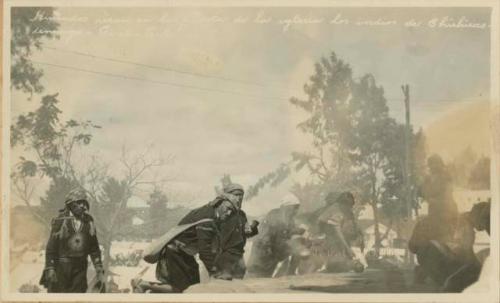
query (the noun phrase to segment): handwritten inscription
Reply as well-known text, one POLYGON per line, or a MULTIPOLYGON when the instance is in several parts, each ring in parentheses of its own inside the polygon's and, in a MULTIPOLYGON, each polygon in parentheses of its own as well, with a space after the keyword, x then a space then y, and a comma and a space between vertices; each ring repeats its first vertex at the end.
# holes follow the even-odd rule
MULTIPOLYGON (((64 16, 56 11, 52 17, 47 17, 41 10, 30 20, 34 23, 50 19, 59 22, 64 22, 68 24, 93 24, 98 26, 92 30, 99 35, 110 36, 124 36, 145 35, 149 36, 162 35, 168 35, 169 31, 182 31, 186 26, 201 25, 218 25, 233 24, 237 26, 252 24, 256 26, 277 26, 283 33, 298 28, 323 24, 327 26, 379 27, 391 27, 398 26, 406 28, 420 28, 454 30, 468 29, 481 30, 488 28, 490 24, 480 21, 475 21, 465 16, 457 17, 444 16, 440 17, 433 16, 428 19, 418 19, 412 18, 405 20, 395 20, 381 16, 369 18, 350 18, 338 13, 333 17, 316 16, 312 14, 294 14, 290 16, 276 18, 264 10, 246 15, 238 15, 230 17, 211 14, 206 15, 199 13, 179 16, 175 15, 163 14, 158 17, 149 16, 137 17, 104 16, 92 19, 87 16, 80 16, 76 15, 64 16), (135 24, 143 26, 135 33, 123 24, 135 24)), ((90 29, 58 29, 57 34, 66 36, 85 35, 92 34, 90 29)), ((35 32, 41 34, 47 31, 35 28, 35 32)))

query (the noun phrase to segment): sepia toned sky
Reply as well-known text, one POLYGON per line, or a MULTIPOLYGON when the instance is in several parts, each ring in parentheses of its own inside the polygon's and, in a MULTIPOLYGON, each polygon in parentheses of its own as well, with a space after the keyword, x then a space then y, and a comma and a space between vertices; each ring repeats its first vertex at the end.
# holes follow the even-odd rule
MULTIPOLYGON (((104 128, 95 133, 91 153, 98 153, 103 161, 115 162, 123 143, 133 150, 138 150, 153 142, 155 151, 175 156, 175 161, 164 174, 175 175, 175 180, 168 184, 168 190, 179 192, 179 204, 194 195, 193 206, 207 201, 214 196, 214 187, 224 173, 231 174, 233 181, 249 186, 288 159, 292 151, 307 149, 308 140, 295 127, 304 117, 300 111, 292 107, 288 101, 291 96, 303 97, 302 87, 314 70, 314 62, 333 51, 352 66, 355 78, 370 72, 383 87, 393 117, 403 122, 404 110, 400 84, 407 83, 411 86, 412 120, 415 127, 426 127, 453 109, 489 98, 490 57, 489 30, 490 10, 481 8, 188 8, 57 8, 61 20, 60 40, 46 42, 47 47, 32 57, 43 68, 46 93, 59 92, 64 118, 89 119, 104 128), (413 20, 421 26, 408 28, 405 23, 413 20), (456 27, 459 19, 470 27, 456 27), (485 28, 474 28, 485 23, 485 28)), ((247 209, 250 214, 259 214, 277 205, 281 196, 285 195, 291 179, 284 186, 266 191, 260 196, 248 202, 247 209)), ((26 101, 27 96, 14 91, 12 98, 12 111, 14 116, 33 107, 37 103, 26 101)))

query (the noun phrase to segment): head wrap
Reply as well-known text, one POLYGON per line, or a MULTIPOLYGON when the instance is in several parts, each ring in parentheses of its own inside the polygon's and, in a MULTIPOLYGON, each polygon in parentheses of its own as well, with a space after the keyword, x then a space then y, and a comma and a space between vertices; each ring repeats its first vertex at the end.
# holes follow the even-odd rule
POLYGON ((346 191, 341 193, 337 200, 337 202, 341 204, 345 204, 351 207, 354 206, 355 203, 353 194, 350 192, 346 191))
POLYGON ((227 200, 222 200, 215 208, 217 217, 220 218, 221 213, 219 212, 223 211, 227 211, 229 210, 233 211, 237 211, 237 209, 235 205, 229 200, 225 199, 227 200))
POLYGON ((224 193, 231 193, 235 191, 239 191, 243 193, 244 193, 244 187, 239 184, 235 183, 231 183, 227 185, 223 188, 224 193))
POLYGON ((224 200, 216 207, 226 207, 234 210, 235 208, 233 203, 229 200, 224 200))
POLYGON ((491 202, 479 202, 475 204, 474 204, 470 211, 469 212, 469 216, 472 218, 474 222, 481 222, 481 221, 486 225, 490 225, 490 216, 491 202))
POLYGON ((59 217, 58 217, 53 220, 57 221, 62 220, 62 222, 59 226, 59 230, 55 231, 55 235, 61 239, 65 239, 69 237, 69 228, 72 218, 70 215, 70 210, 68 206, 74 202, 80 201, 84 201, 86 209, 82 218, 82 220, 89 223, 90 227, 89 232, 91 236, 94 236, 96 232, 95 223, 94 225, 93 219, 87 212, 90 208, 86 192, 83 188, 77 188, 72 190, 66 195, 65 200, 65 208, 61 209, 59 217))
POLYGON ((80 200, 88 201, 87 196, 86 191, 80 188, 76 188, 78 189, 74 189, 67 194, 65 200, 65 204, 67 205, 71 203, 71 202, 82 201, 80 200))
POLYGON ((238 209, 237 204, 238 204, 237 197, 234 195, 230 193, 226 193, 224 192, 220 194, 213 200, 207 204, 215 208, 220 206, 222 202, 227 201, 225 202, 231 204, 234 209, 238 209))
POLYGON ((65 205, 67 206, 73 202, 80 201, 84 201, 87 212, 90 208, 90 207, 87 194, 85 190, 81 188, 76 188, 69 192, 66 196, 65 201, 65 205))

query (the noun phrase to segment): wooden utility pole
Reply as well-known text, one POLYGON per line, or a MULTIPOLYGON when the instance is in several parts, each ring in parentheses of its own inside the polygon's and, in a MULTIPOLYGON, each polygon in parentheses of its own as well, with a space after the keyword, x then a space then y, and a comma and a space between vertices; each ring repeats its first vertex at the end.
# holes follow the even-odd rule
POLYGON ((411 219, 412 215, 412 197, 411 174, 411 135, 410 112, 410 89, 408 84, 401 86, 404 95, 405 111, 405 119, 406 123, 405 132, 405 159, 404 172, 405 190, 406 210, 407 210, 406 214, 409 220, 411 219))
MULTIPOLYGON (((412 134, 410 120, 410 88, 408 84, 401 86, 404 95, 405 111, 405 119, 406 123, 405 132, 405 162, 403 170, 404 174, 406 209, 407 221, 409 225, 412 219, 413 197, 412 174, 412 150, 411 146, 412 144, 411 140, 412 134)), ((407 249, 407 259, 409 264, 413 264, 413 258, 410 252, 407 249)))

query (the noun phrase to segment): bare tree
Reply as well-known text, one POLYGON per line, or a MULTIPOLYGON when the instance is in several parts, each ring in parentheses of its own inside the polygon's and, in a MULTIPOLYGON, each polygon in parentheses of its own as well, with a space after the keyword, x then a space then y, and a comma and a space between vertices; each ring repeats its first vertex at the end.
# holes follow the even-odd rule
POLYGON ((48 232, 50 228, 50 222, 43 216, 32 207, 33 203, 34 196, 37 188, 37 184, 42 180, 39 179, 35 181, 36 177, 32 177, 27 175, 19 174, 12 174, 11 177, 12 188, 12 192, 27 208, 31 214, 45 229, 48 232))
POLYGON ((165 167, 173 163, 174 157, 171 155, 164 157, 160 155, 154 156, 153 153, 152 145, 148 145, 142 152, 132 152, 124 144, 121 149, 121 153, 118 159, 120 170, 119 177, 111 176, 108 165, 104 164, 94 157, 91 162, 87 170, 77 178, 82 186, 88 192, 95 210, 94 211, 96 223, 98 229, 100 233, 100 242, 104 249, 103 253, 104 257, 104 265, 106 272, 109 267, 110 251, 112 244, 119 232, 123 232, 123 222, 126 218, 127 210, 127 204, 131 197, 146 192, 151 192, 158 188, 175 179, 175 177, 165 175, 165 167))

